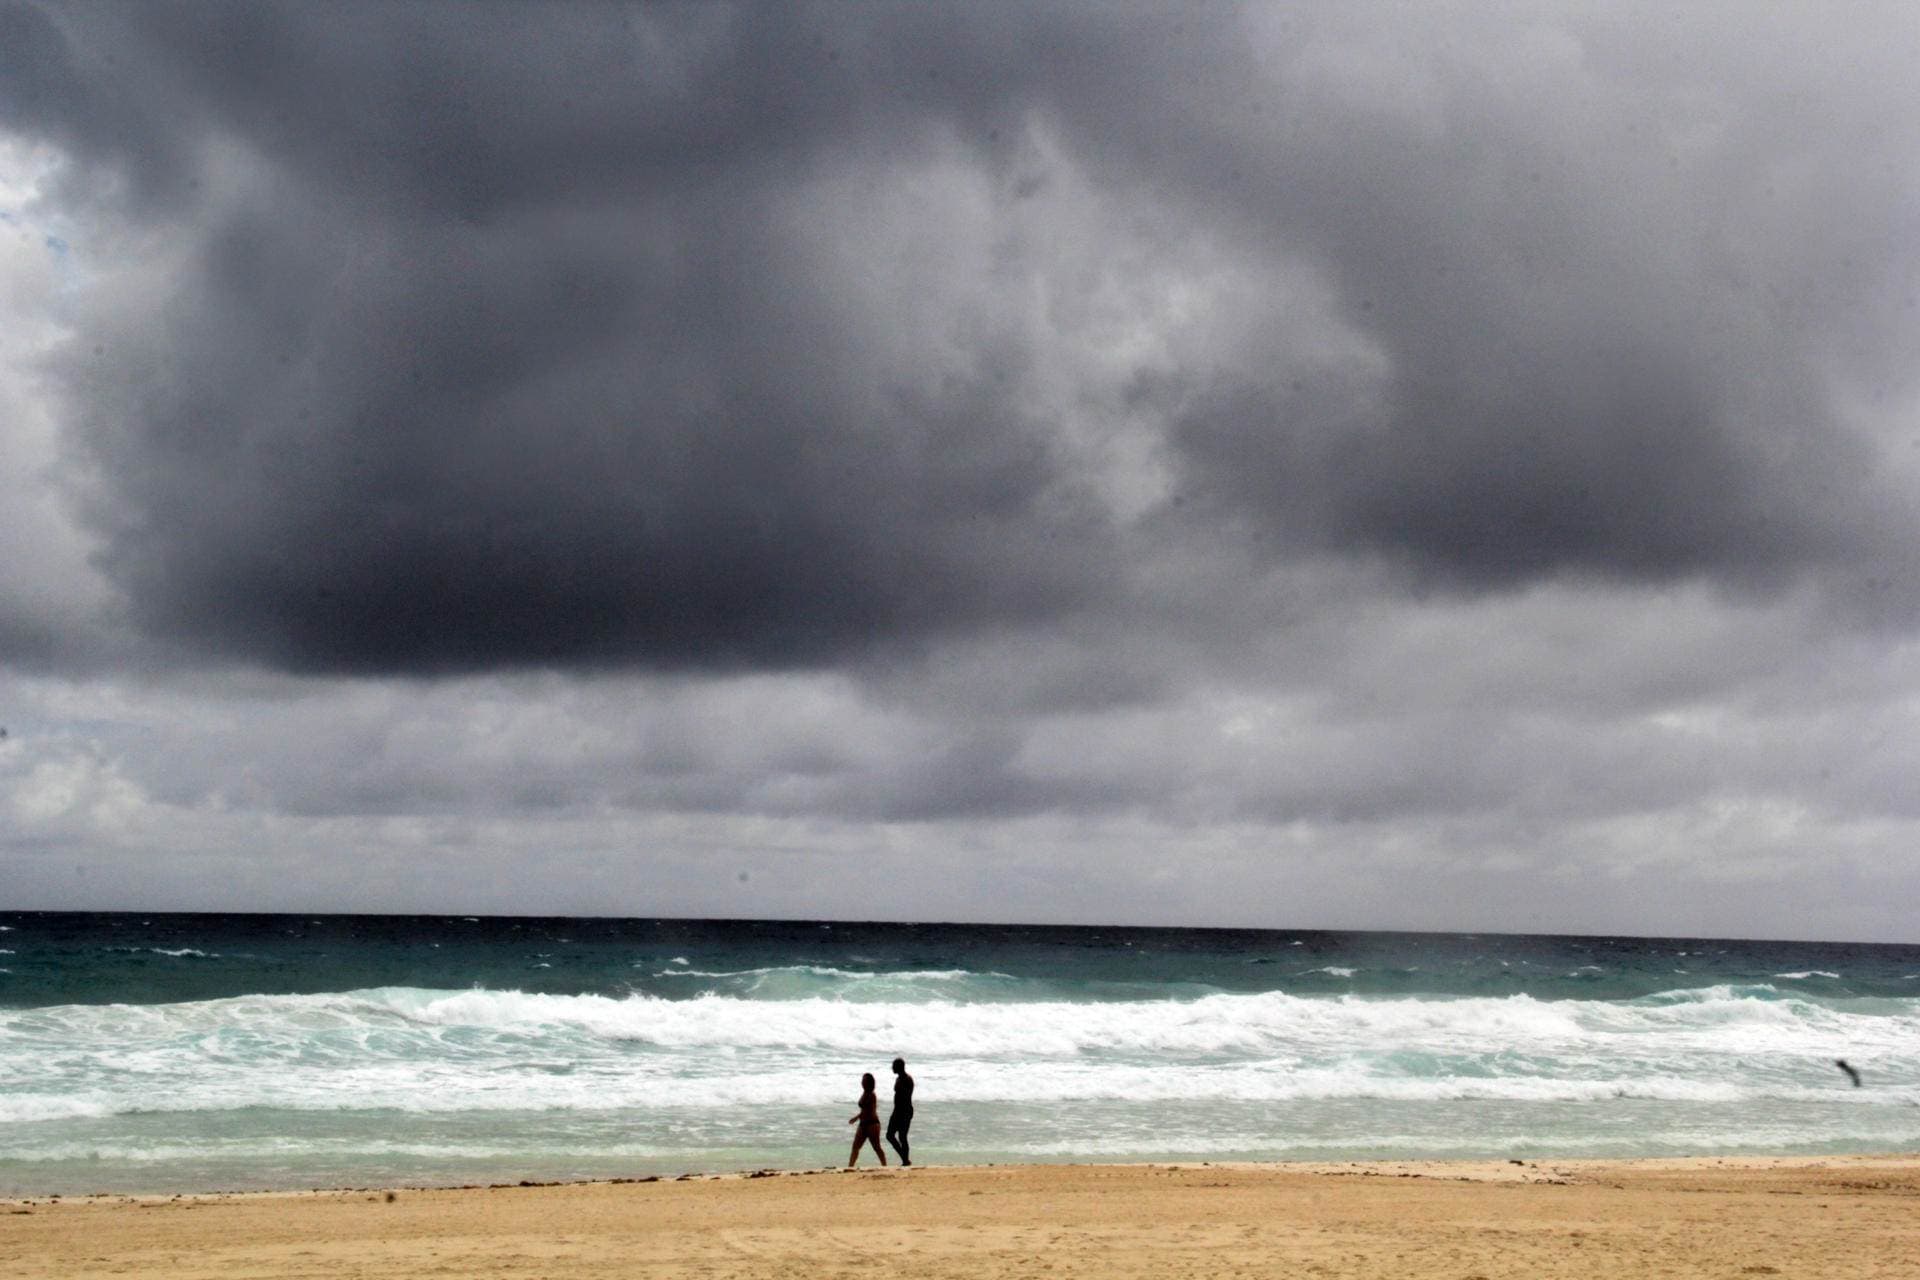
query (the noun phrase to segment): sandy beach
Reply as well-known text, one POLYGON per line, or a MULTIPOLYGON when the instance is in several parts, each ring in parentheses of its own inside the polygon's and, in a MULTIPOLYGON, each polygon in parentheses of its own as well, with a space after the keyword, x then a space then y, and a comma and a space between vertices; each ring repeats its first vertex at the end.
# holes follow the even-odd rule
POLYGON ((1029 1166, 828 1171, 545 1186, 146 1198, 31 1199, 0 1203, 0 1273, 18 1277, 166 1276, 183 1278, 440 1276, 515 1277, 1194 1276, 1437 1277, 1846 1275, 1849 1279, 1920 1275, 1920 1156, 1795 1159, 1389 1163, 1338 1165, 1029 1166))

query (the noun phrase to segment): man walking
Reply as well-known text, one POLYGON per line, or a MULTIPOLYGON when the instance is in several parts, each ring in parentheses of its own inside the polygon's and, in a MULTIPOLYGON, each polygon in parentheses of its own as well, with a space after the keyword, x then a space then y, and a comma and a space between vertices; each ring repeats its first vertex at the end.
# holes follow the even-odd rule
POLYGON ((886 1139, 898 1155, 902 1166, 910 1166, 909 1147, 909 1131, 913 1116, 913 1077, 906 1072, 904 1059, 896 1057, 890 1066, 894 1075, 893 1102, 886 1129, 886 1139))

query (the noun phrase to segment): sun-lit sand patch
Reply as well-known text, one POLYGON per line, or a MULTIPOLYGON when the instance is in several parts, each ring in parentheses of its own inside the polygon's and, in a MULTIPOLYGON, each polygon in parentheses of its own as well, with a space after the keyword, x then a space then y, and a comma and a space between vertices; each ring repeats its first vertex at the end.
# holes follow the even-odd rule
POLYGON ((0 1271, 19 1277, 169 1276, 193 1280, 279 1276, 802 1277, 908 1274, 918 1277, 1121 1276, 1484 1277, 1655 1275, 1671 1277, 1843 1274, 1854 1278, 1908 1274, 1920 1247, 1920 1156, 1812 1159, 1412 1162, 1364 1164, 1047 1166, 834 1170, 563 1185, 153 1198, 27 1199, 0 1204, 0 1271))

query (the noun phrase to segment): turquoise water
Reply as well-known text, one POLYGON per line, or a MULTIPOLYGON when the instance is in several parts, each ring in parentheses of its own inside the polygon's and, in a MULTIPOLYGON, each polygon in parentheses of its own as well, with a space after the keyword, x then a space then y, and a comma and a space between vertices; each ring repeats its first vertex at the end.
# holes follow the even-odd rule
POLYGON ((833 1164, 844 1160, 858 1076, 904 1054, 919 1083, 914 1145, 921 1162, 1838 1152, 1920 1148, 1920 947, 1706 940, 705 921, 26 914, 0 914, 0 1192, 164 1191, 502 1181, 833 1164), (1857 1089, 1832 1062, 1844 1057, 1863 1073, 1857 1089))

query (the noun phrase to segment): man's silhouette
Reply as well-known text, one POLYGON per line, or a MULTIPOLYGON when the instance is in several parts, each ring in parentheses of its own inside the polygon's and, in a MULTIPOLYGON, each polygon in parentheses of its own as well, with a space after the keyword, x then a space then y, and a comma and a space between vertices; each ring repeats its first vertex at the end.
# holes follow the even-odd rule
POLYGON ((886 1138, 898 1155, 902 1166, 910 1166, 909 1147, 909 1131, 913 1116, 913 1077, 906 1072, 904 1058, 895 1058, 890 1066, 895 1076, 892 1109, 887 1123, 886 1138))

